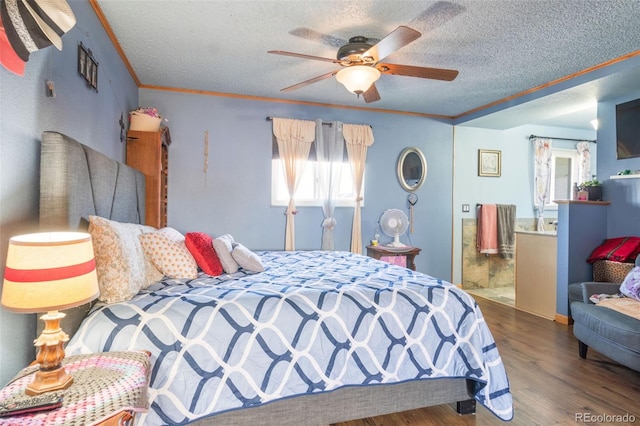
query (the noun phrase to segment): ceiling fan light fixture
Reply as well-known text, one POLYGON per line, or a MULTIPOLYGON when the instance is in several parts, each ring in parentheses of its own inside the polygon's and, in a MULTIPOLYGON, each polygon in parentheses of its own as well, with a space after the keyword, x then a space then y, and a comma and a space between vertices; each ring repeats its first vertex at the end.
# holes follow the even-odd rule
POLYGON ((373 83, 379 79, 381 74, 379 70, 372 66, 354 65, 356 66, 351 66, 341 69, 336 75, 337 81, 344 85, 346 89, 353 93, 358 94, 364 93, 370 88, 373 83))

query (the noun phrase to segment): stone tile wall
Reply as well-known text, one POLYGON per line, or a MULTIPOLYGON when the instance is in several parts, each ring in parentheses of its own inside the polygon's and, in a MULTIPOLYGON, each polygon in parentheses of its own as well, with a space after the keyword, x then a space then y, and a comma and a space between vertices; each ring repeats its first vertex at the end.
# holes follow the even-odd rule
MULTIPOLYGON (((498 254, 487 256, 478 252, 476 247, 477 225, 477 221, 474 217, 473 219, 463 219, 462 226, 462 287, 467 289, 492 288, 514 286, 515 280, 515 259, 504 259, 498 254)), ((536 222, 535 218, 521 218, 516 220, 515 231, 534 231, 536 222)))

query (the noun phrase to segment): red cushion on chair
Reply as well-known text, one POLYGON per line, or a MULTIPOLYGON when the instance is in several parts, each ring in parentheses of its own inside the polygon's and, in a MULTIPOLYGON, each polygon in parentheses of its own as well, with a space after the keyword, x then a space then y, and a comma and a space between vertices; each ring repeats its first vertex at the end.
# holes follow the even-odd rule
POLYGON ((606 239, 602 244, 594 249, 587 260, 588 263, 593 263, 598 260, 607 260, 611 261, 632 263, 640 253, 640 237, 618 237, 616 238, 606 239))
POLYGON ((185 243, 189 251, 196 261, 197 264, 204 273, 213 276, 217 276, 223 273, 223 268, 219 258, 213 247, 213 238, 206 233, 198 232, 192 232, 185 235, 185 243))

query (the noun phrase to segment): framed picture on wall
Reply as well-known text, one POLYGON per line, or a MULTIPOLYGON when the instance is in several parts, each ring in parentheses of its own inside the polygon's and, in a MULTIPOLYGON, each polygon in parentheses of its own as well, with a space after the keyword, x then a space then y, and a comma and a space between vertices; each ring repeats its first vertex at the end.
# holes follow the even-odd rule
POLYGON ((98 63, 95 59, 91 50, 86 48, 81 42, 78 46, 78 72, 86 82, 88 87, 92 88, 98 92, 98 63))
POLYGON ((501 177, 501 151, 497 150, 487 150, 479 149, 478 152, 478 176, 501 177))

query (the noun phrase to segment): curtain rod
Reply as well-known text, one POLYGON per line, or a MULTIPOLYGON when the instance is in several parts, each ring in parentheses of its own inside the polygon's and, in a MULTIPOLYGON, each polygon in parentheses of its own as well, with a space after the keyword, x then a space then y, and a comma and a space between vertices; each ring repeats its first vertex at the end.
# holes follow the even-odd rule
POLYGON ((529 139, 530 140, 537 138, 553 139, 558 140, 574 141, 579 142, 588 142, 597 143, 597 140, 580 139, 566 138, 553 137, 543 136, 531 135, 530 134, 529 139))
MULTIPOLYGON (((328 125, 326 126, 332 127, 332 123, 330 122, 322 122, 323 125, 328 125)), ((266 117, 266 121, 272 121, 274 117, 268 116, 266 117)))
MULTIPOLYGON (((327 126, 332 127, 332 122, 324 122, 323 120, 322 124, 327 126)), ((272 121, 274 117, 268 116, 266 117, 266 121, 272 121)), ((372 124, 371 126, 370 124, 369 127, 373 128, 372 124)))

